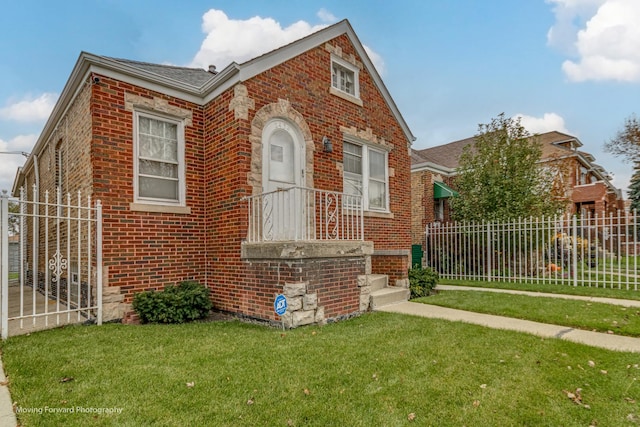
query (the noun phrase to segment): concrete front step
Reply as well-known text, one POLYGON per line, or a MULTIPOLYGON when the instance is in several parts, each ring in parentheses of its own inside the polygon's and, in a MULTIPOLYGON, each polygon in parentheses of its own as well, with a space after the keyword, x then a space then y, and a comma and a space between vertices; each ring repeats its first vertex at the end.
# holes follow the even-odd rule
POLYGON ((410 290, 405 288, 393 287, 388 287, 376 290, 371 293, 370 297, 371 305, 371 309, 375 310, 377 308, 389 305, 408 301, 410 296, 410 290))
POLYGON ((366 276, 371 288, 372 292, 388 287, 388 276, 383 274, 370 274, 366 276))

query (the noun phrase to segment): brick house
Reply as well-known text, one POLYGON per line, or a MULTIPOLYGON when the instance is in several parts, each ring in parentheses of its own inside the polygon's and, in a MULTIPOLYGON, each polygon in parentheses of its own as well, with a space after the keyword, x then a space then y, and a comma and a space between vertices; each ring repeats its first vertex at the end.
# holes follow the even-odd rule
MULTIPOLYGON (((540 165, 555 174, 554 181, 555 194, 567 201, 567 213, 573 214, 608 215, 624 209, 624 201, 620 190, 613 186, 610 175, 600 166, 596 164, 594 156, 578 149, 583 145, 576 137, 555 131, 537 135, 542 151, 540 165)), ((422 150, 412 150, 411 182, 412 190, 412 243, 418 246, 423 238, 425 226, 436 221, 451 221, 451 215, 447 200, 455 194, 455 177, 459 159, 464 147, 474 143, 473 137, 422 150)))
POLYGON ((368 310, 376 292, 394 293, 398 298, 407 298, 410 234, 410 144, 415 139, 349 23, 345 20, 297 41, 241 64, 233 63, 219 72, 138 62, 82 53, 25 166, 18 173, 13 189, 36 186, 40 194, 59 186, 63 193, 81 191, 101 201, 103 209, 103 280, 105 292, 117 296, 118 304, 104 317, 130 319, 132 295, 142 290, 157 289, 184 280, 196 280, 208 286, 216 309, 266 321, 279 321, 273 310, 274 295, 285 292, 289 299, 289 310, 281 319, 293 326, 341 319, 368 310), (392 289, 375 290, 389 281, 392 289))

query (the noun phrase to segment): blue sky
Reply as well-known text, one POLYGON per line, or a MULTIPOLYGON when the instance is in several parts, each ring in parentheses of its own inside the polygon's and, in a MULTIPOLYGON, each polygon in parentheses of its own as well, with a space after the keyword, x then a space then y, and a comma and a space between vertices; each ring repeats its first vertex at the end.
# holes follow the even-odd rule
MULTIPOLYGON (((30 151, 71 71, 81 51, 141 61, 202 67, 212 63, 222 69, 230 60, 242 61, 347 17, 378 68, 385 83, 417 139, 413 147, 420 149, 474 136, 480 123, 486 123, 503 111, 507 116, 523 115, 522 122, 531 132, 558 130, 577 136, 603 167, 615 176, 614 184, 625 190, 632 172, 631 165, 602 152, 604 142, 613 137, 629 115, 640 111, 640 0, 496 0, 334 1, 290 0, 254 1, 84 0, 48 1, 24 0, 4 3, 0 20, 0 151, 30 151)), ((16 167, 25 162, 21 155, 0 154, 0 189, 11 189, 16 167)))

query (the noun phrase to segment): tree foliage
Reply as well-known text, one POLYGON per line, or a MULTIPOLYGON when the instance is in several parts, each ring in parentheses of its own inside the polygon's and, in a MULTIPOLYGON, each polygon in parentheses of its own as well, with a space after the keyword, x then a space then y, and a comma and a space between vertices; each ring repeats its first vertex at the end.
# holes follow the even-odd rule
POLYGON ((9 201, 8 205, 9 219, 8 217, 9 227, 9 235, 15 235, 20 233, 19 225, 19 218, 17 214, 20 212, 20 205, 15 202, 9 201))
POLYGON ((632 115, 625 120, 623 128, 617 132, 616 136, 604 144, 605 151, 620 157, 625 161, 634 163, 634 172, 631 178, 629 188, 628 195, 631 202, 631 209, 640 210, 640 122, 635 115, 632 115))
POLYGON ((632 115, 625 120, 623 128, 617 132, 616 136, 604 144, 605 151, 617 156, 623 157, 625 161, 635 163, 637 167, 640 163, 640 122, 635 115, 632 115))
POLYGON ((459 161, 456 183, 459 196, 450 200, 454 219, 467 221, 502 220, 533 216, 550 215, 558 213, 564 203, 552 195, 552 182, 555 172, 548 170, 554 166, 541 167, 538 163, 542 156, 541 146, 536 137, 531 136, 521 124, 519 119, 507 118, 502 113, 488 124, 480 124, 474 143, 465 147, 459 161))

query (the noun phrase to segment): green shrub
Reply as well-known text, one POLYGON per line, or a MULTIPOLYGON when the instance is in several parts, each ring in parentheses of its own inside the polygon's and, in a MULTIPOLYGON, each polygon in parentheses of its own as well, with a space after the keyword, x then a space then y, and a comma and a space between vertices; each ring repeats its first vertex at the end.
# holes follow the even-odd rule
POLYGON ((410 283, 411 299, 428 296, 436 286, 439 278, 439 274, 430 268, 423 268, 416 265, 414 268, 410 269, 408 273, 410 283))
POLYGON ((195 281, 185 281, 176 286, 172 285, 167 286, 163 291, 144 291, 136 294, 133 299, 132 304, 135 311, 140 318, 142 323, 182 323, 206 317, 211 310, 212 306, 209 296, 209 289, 195 281))

